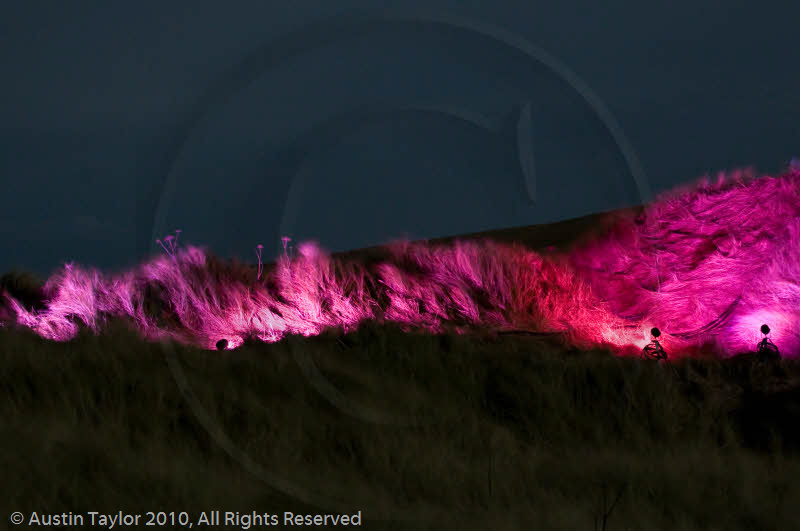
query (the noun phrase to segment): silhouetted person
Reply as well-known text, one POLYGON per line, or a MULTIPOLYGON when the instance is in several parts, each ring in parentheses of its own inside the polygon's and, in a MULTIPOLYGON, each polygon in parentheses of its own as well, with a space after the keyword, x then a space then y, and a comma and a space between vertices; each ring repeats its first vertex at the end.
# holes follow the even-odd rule
POLYGON ((662 359, 666 361, 668 357, 666 352, 660 344, 657 339, 661 334, 660 330, 655 327, 651 329, 651 334, 653 338, 652 342, 643 348, 642 354, 643 356, 657 360, 662 359))
POLYGON ((229 342, 225 339, 220 339, 216 344, 217 351, 218 350, 223 350, 227 349, 228 343, 229 342))
POLYGON ((770 329, 767 324, 762 325, 760 330, 764 336, 757 346, 757 354, 759 358, 763 360, 770 359, 779 359, 780 355, 779 350, 775 344, 771 342, 768 336, 770 329))

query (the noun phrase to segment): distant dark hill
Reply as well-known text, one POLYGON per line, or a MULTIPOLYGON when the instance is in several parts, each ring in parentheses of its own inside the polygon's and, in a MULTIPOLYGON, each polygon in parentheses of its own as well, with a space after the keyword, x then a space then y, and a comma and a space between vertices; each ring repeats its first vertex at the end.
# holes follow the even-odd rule
MULTIPOLYGON (((427 241, 434 244, 446 244, 458 240, 478 240, 487 239, 502 243, 514 243, 523 245, 533 250, 562 252, 587 239, 599 236, 609 229, 617 221, 626 217, 634 217, 643 211, 642 206, 628 208, 591 214, 584 216, 551 223, 490 230, 479 232, 428 239, 427 241)), ((358 260, 370 260, 385 256, 386 247, 382 245, 332 253, 336 257, 358 260)))

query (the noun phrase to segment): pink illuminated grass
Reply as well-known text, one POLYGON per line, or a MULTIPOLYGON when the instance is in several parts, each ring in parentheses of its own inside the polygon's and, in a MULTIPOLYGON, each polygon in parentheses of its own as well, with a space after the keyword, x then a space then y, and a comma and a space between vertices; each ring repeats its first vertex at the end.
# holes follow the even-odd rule
POLYGON ((45 282, 46 308, 32 311, 5 293, 6 317, 50 340, 65 341, 75 337, 81 325, 99 333, 104 322, 111 317, 128 318, 147 339, 172 339, 212 350, 222 338, 234 349, 249 338, 274 343, 289 334, 315 335, 330 327, 351 330, 364 320, 396 323, 433 332, 509 329, 559 333, 578 347, 607 347, 619 353, 636 352, 650 341, 649 330, 656 325, 663 333, 660 341, 671 356, 693 355, 705 350, 723 356, 753 350, 760 337, 759 326, 767 322, 772 330, 771 337, 784 355, 797 356, 800 346, 800 169, 791 166, 784 175, 756 177, 749 171, 737 171, 673 191, 647 206, 641 216, 623 218, 609 233, 562 254, 541 254, 521 246, 484 241, 457 241, 447 245, 401 242, 387 246, 388 258, 371 265, 331 257, 312 242, 298 245, 296 257, 287 251, 289 239, 283 238, 284 253, 264 277, 260 244, 256 250, 259 265, 256 275, 242 275, 220 266, 203 248, 177 246, 179 232, 158 242, 167 253, 120 275, 106 275, 96 270, 69 265, 45 282), (149 310, 155 292, 158 311, 149 310))

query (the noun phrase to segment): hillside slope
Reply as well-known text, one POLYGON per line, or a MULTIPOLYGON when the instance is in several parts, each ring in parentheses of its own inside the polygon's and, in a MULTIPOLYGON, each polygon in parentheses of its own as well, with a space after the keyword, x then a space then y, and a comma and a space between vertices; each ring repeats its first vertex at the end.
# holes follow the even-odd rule
MULTIPOLYGON (((603 348, 578 349, 563 336, 500 335, 476 328, 470 335, 444 330, 436 334, 368 320, 346 332, 332 327, 311 338, 291 333, 274 343, 246 340, 236 350, 210 351, 171 341, 147 341, 123 319, 110 319, 97 335, 81 326, 73 339, 54 343, 16 326, 0 328, 0 466, 5 472, 0 497, 4 512, 47 513, 182 511, 196 524, 202 511, 218 510, 242 517, 266 512, 283 519, 287 510, 297 514, 361 514, 366 529, 595 529, 606 519, 606 529, 800 529, 800 484, 795 480, 800 470, 800 365, 791 359, 765 364, 752 359, 680 359, 672 365, 614 356, 603 348)), ((458 237, 461 242, 495 240, 554 255, 609 232, 616 221, 638 214, 633 210, 595 215, 545 226, 525 227, 458 237)), ((27 306, 43 308, 41 286, 28 276, 4 276, 3 286, 27 306)), ((385 247, 339 253, 333 258, 370 266, 388 258, 385 247)), ((252 280, 254 268, 213 260, 206 263, 211 275, 252 280)), ((453 245, 450 238, 432 244, 453 245)))

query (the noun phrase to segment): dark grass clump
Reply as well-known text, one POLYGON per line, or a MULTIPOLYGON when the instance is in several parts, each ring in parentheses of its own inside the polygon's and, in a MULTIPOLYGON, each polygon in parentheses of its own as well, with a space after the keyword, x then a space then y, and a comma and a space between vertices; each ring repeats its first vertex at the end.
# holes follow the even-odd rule
POLYGON ((608 351, 579 351, 552 337, 410 333, 396 326, 368 323, 349 335, 329 331, 311 339, 293 335, 278 343, 247 342, 236 350, 211 351, 142 341, 124 322, 110 322, 99 336, 87 331, 66 343, 45 342, 30 332, 0 329, 0 468, 5 472, 0 495, 7 511, 85 511, 208 510, 315 514, 336 511, 327 501, 361 509, 366 529, 591 529, 605 517, 608 529, 800 529, 800 484, 800 437, 797 432, 800 366, 788 360, 766 365, 753 360, 685 359, 669 367, 659 363, 611 356, 608 351), (263 481, 264 471, 300 489, 290 495, 263 481), (184 395, 169 367, 175 362, 190 389, 184 395), (220 444, 220 434, 251 461, 247 464, 220 444), (197 416, 198 403, 208 417, 197 416))

